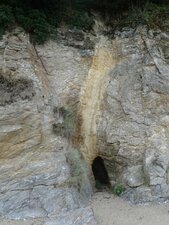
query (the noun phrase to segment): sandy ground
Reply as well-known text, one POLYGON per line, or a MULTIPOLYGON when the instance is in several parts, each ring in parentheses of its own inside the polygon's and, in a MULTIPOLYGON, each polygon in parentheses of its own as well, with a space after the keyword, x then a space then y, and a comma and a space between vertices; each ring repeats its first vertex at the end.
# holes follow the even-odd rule
POLYGON ((45 220, 41 219, 36 219, 38 220, 0 220, 0 225, 42 225, 45 220))
MULTIPOLYGON (((129 203, 118 197, 112 196, 114 195, 107 193, 99 192, 95 193, 91 201, 91 203, 94 213, 96 219, 100 225, 169 225, 169 203, 158 204, 140 205, 133 205, 129 203)), ((0 225, 41 225, 46 219, 38 219, 36 220, 0 220, 0 225)))
POLYGON ((95 217, 100 225, 168 225, 169 223, 169 203, 158 204, 140 205, 132 205, 129 203, 119 198, 107 193, 96 193, 93 197, 92 201, 92 205, 95 217))

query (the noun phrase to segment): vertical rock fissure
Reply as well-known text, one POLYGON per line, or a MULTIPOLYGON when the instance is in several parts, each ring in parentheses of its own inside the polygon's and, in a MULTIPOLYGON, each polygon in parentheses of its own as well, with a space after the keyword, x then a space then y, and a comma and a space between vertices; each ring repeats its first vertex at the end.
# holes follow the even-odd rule
POLYGON ((116 49, 116 45, 102 36, 99 42, 96 46, 92 64, 85 82, 81 90, 80 99, 80 108, 79 112, 81 119, 82 123, 81 121, 80 135, 82 139, 81 146, 81 151, 87 163, 91 164, 92 161, 98 154, 96 146, 97 142, 97 126, 98 120, 101 115, 101 105, 104 95, 105 89, 107 85, 108 79, 108 75, 111 69, 115 67, 117 59, 115 53, 116 49))

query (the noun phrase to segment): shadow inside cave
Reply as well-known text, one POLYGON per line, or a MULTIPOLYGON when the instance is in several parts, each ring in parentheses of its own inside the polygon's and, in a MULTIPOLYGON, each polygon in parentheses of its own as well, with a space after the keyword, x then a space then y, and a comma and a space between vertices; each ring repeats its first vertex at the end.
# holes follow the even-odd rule
POLYGON ((110 182, 109 178, 108 173, 104 164, 104 160, 100 157, 99 156, 95 158, 92 163, 92 169, 95 180, 95 186, 96 188, 101 190, 102 188, 106 186, 108 187, 110 186, 110 182))

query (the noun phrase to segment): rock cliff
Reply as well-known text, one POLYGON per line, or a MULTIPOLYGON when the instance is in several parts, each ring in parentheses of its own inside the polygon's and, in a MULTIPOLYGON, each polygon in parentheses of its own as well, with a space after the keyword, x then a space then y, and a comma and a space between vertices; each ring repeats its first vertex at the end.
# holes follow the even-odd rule
POLYGON ((14 219, 37 218, 37 217, 52 218, 47 224, 87 224, 90 220, 90 224, 96 224, 93 217, 92 212, 87 203, 92 193, 91 186, 88 177, 88 169, 79 152, 71 146, 69 136, 73 129, 73 116, 75 112, 78 99, 78 93, 81 83, 85 77, 90 64, 90 60, 86 60, 76 48, 70 47, 54 42, 49 42, 44 46, 37 48, 30 44, 28 35, 24 34, 22 30, 18 29, 10 34, 6 34, 0 44, 1 53, 0 68, 0 152, 0 216, 14 219), (79 223, 79 216, 81 219, 79 223))
POLYGON ((104 101, 102 101, 102 116, 98 123, 98 142, 97 149, 99 153, 105 160, 112 180, 124 183, 124 186, 134 188, 126 194, 128 198, 134 202, 152 201, 158 199, 168 199, 169 192, 168 185, 168 165, 169 161, 168 146, 168 137, 169 133, 168 126, 168 90, 169 86, 168 79, 169 70, 168 59, 168 34, 160 31, 149 31, 145 28, 141 27, 136 30, 128 30, 115 34, 118 60, 116 66, 109 69, 109 80, 104 97, 104 101))
POLYGON ((158 200, 167 200, 169 196, 169 153, 168 149, 169 139, 169 53, 168 36, 167 32, 148 30, 143 26, 136 29, 124 29, 120 32, 115 32, 113 36, 87 34, 81 31, 67 31, 59 30, 58 41, 50 41, 43 46, 33 46, 29 41, 29 37, 19 28, 13 32, 5 35, 0 43, 0 180, 0 216, 15 219, 34 218, 39 217, 50 218, 46 224, 96 224, 91 209, 88 205, 88 200, 92 194, 92 178, 91 164, 98 155, 103 159, 112 184, 117 183, 123 184, 126 189, 123 196, 133 202, 144 202, 158 200))

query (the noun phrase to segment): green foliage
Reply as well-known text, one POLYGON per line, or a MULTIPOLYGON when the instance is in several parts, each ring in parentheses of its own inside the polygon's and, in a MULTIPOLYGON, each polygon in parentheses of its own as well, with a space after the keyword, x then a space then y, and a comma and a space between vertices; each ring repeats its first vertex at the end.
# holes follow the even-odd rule
POLYGON ((64 113, 64 137, 65 135, 68 139, 69 138, 74 134, 75 130, 75 123, 76 125, 75 119, 75 115, 74 111, 70 108, 67 107, 63 109, 65 110, 64 113))
POLYGON ((56 29, 61 22, 64 22, 71 27, 79 28, 84 30, 88 30, 92 29, 93 22, 93 18, 90 14, 91 9, 100 11, 105 18, 107 14, 109 14, 109 18, 112 17, 112 21, 111 25, 114 27, 129 25, 134 27, 140 24, 145 24, 151 27, 154 26, 159 26, 162 21, 165 20, 168 15, 169 9, 167 0, 103 0, 105 1, 97 0, 0 0, 0 35, 1 37, 5 30, 10 28, 15 25, 19 25, 23 27, 25 31, 30 33, 31 41, 38 44, 43 44, 46 40, 52 36, 56 36, 56 29))
POLYGON ((119 196, 123 193, 124 189, 124 187, 120 184, 115 184, 114 188, 113 189, 113 193, 118 196, 119 196))
POLYGON ((86 170, 86 166, 81 157, 78 151, 73 149, 71 150, 69 150, 66 155, 67 161, 69 163, 71 171, 69 172, 71 172, 71 176, 74 177, 80 178, 84 173, 85 175, 86 170))
POLYGON ((90 17, 88 13, 84 11, 75 11, 71 17, 69 21, 66 22, 72 27, 75 27, 79 29, 87 30, 91 30, 93 24, 93 20, 92 17, 90 17))
POLYGON ((169 13, 169 5, 159 5, 151 3, 147 3, 143 8, 135 7, 133 7, 130 11, 129 9, 128 15, 126 20, 126 24, 128 24, 134 27, 135 27, 140 24, 147 25, 147 26, 152 28, 153 27, 160 26, 162 23, 167 17, 169 13))
POLYGON ((45 14, 36 9, 30 10, 25 14, 25 13, 26 12, 19 8, 16 8, 15 13, 16 22, 22 26, 25 30, 31 34, 31 38, 32 42, 39 44, 43 44, 48 38, 51 30, 51 26, 50 25, 47 21, 45 14))
POLYGON ((0 5, 0 26, 1 26, 5 27, 7 24, 12 22, 13 20, 12 8, 10 6, 6 5, 0 5))
POLYGON ((68 185, 73 186, 77 188, 79 192, 83 192, 83 186, 89 187, 90 186, 88 178, 88 174, 89 172, 87 166, 85 162, 82 158, 79 152, 75 149, 69 149, 66 155, 66 158, 68 163, 70 167, 70 176, 68 181, 68 185))
POLYGON ((0 38, 4 33, 6 28, 8 28, 9 24, 12 24, 13 20, 12 8, 10 6, 6 5, 0 5, 0 38))
POLYGON ((56 123, 53 124, 53 130, 56 134, 67 137, 68 138, 72 137, 73 133, 74 135, 76 122, 75 119, 75 114, 73 110, 70 107, 66 106, 67 107, 63 106, 62 107, 58 107, 54 108, 54 114, 58 121, 56 119, 56 123), (61 119, 62 117, 62 121, 61 119))

